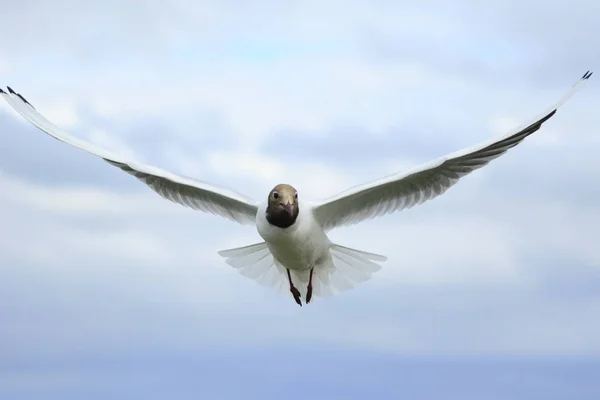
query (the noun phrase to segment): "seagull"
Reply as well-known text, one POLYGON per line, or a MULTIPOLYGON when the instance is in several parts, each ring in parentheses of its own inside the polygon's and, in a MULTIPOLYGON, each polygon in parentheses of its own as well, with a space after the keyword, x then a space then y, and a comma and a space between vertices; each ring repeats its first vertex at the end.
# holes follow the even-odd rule
POLYGON ((243 275, 262 285, 291 295, 297 304, 302 306, 302 298, 308 304, 313 299, 331 296, 372 278, 388 257, 340 245, 331 241, 326 234, 331 230, 413 207, 441 195, 463 177, 484 166, 538 130, 591 76, 593 72, 587 71, 558 102, 532 121, 500 137, 450 154, 374 181, 352 187, 334 196, 318 201, 303 199, 292 185, 285 183, 276 185, 261 202, 234 191, 130 160, 72 136, 49 121, 21 95, 8 86, 7 91, 0 89, 0 94, 14 110, 37 128, 56 139, 99 157, 141 181, 163 198, 192 209, 214 214, 243 225, 254 225, 262 241, 245 246, 218 251, 226 263, 243 275))

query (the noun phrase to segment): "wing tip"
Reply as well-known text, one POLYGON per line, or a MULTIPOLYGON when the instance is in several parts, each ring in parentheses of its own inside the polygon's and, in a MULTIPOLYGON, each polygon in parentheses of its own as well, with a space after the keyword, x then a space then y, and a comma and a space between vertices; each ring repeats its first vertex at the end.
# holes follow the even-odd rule
POLYGON ((582 76, 581 80, 586 80, 590 78, 593 74, 593 71, 589 70, 582 76))
MULTIPOLYGON (((22 101, 30 106, 35 109, 31 103, 23 96, 19 93, 18 93, 9 86, 7 86, 7 88, 10 94, 14 95, 20 98, 22 101)), ((3 94, 7 94, 1 88, 0 91, 3 94)))
POLYGON ((22 101, 31 106, 31 105, 28 100, 24 98, 21 94, 17 93, 17 95, 22 101))

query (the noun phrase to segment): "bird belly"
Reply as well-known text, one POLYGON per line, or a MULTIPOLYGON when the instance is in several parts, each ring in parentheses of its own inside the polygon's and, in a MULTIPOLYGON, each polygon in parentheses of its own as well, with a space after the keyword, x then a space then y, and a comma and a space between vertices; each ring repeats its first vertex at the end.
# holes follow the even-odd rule
POLYGON ((307 270, 319 264, 320 261, 329 258, 329 250, 330 242, 327 236, 320 226, 310 218, 299 218, 293 226, 288 228, 283 229, 266 223, 259 223, 257 227, 259 233, 268 246, 275 260, 286 268, 297 270, 307 270))
POLYGON ((299 240, 287 240, 271 242, 266 242, 274 258, 281 264, 288 269, 301 270, 307 270, 313 267, 323 255, 326 250, 320 245, 309 238, 306 240, 299 240))

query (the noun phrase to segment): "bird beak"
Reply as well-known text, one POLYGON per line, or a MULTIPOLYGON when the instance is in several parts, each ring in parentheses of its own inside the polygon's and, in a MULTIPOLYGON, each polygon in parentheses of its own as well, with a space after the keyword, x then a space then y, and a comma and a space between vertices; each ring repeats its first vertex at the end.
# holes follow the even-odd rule
POLYGON ((289 203, 285 205, 284 208, 288 214, 293 215, 293 203, 289 203))

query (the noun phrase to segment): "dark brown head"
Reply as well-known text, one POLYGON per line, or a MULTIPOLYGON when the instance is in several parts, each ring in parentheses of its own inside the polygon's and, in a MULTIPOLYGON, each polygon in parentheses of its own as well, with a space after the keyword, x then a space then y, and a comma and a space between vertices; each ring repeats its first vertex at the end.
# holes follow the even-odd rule
POLYGON ((294 224, 298 216, 299 210, 297 190, 288 184, 279 184, 273 188, 271 192, 269 193, 268 204, 266 211, 266 218, 269 223, 280 228, 287 228, 294 224))

